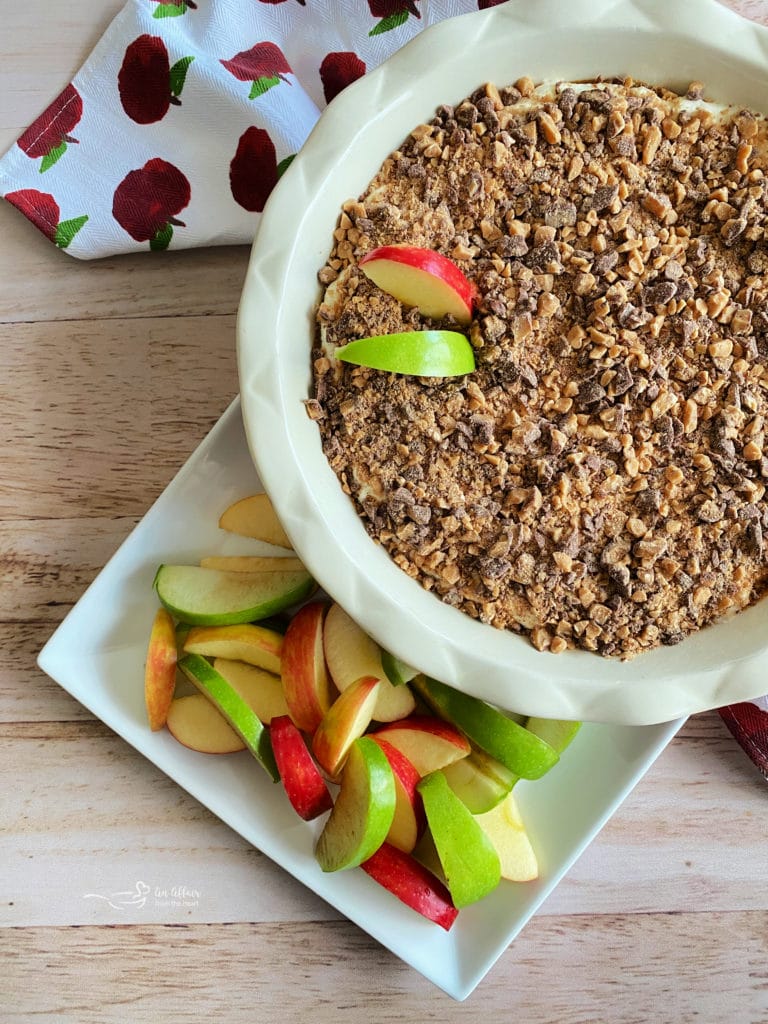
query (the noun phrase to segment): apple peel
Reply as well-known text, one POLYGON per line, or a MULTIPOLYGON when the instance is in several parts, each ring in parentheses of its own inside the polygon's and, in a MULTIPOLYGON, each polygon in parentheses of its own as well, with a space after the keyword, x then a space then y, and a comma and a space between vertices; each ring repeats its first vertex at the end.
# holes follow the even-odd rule
POLYGON ((358 339, 336 349, 335 355, 338 360, 382 371, 414 376, 435 377, 462 376, 473 372, 476 368, 473 349, 465 335, 454 331, 433 330, 401 332, 358 339))
POLYGON ((418 308, 423 315, 431 319, 441 319, 449 315, 462 325, 468 325, 472 317, 474 290, 471 283, 457 265, 440 253, 433 250, 403 244, 378 247, 367 254, 359 261, 359 266, 373 283, 405 305, 418 308))

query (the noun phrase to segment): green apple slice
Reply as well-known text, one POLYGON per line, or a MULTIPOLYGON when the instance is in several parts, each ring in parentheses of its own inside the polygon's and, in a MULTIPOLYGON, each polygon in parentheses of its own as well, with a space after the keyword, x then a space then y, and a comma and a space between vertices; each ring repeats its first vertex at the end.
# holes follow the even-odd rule
POLYGON ((499 857, 493 844, 466 806, 451 789, 442 771, 436 771, 424 777, 417 787, 422 797, 428 824, 447 884, 455 905, 459 909, 479 900, 495 889, 500 881, 501 869, 499 857))
POLYGON ((381 663, 389 682, 396 686, 404 685, 411 681, 417 674, 417 670, 408 665, 387 651, 382 650, 381 655, 381 663))
POLYGON ((518 776, 510 771, 500 762, 474 746, 469 755, 446 766, 442 770, 451 788, 474 815, 483 814, 490 811, 505 799, 518 780, 518 776))
POLYGON ((373 740, 363 736, 352 744, 342 775, 340 790, 330 815, 316 844, 315 853, 318 863, 325 873, 358 866, 374 854, 385 840, 395 815, 396 793, 393 773, 385 754, 373 740))
POLYGON ((524 723, 527 729, 548 743, 560 754, 568 747, 579 731, 582 723, 578 721, 547 719, 536 717, 531 717, 524 723))
POLYGON ((314 587, 314 582, 306 571, 268 572, 259 573, 231 572, 188 565, 161 565, 156 573, 154 584, 161 602, 178 620, 194 625, 230 625, 256 621, 274 614, 306 597, 314 587))
POLYGON ((476 745, 504 765, 509 771, 525 779, 538 779, 554 766, 560 758, 557 751, 545 741, 496 708, 482 700, 460 692, 447 685, 427 677, 417 676, 411 684, 436 713, 454 724, 476 745))
POLYGON ((214 705, 242 739, 249 751, 264 768, 274 781, 279 781, 279 773, 276 765, 268 731, 251 707, 235 688, 201 655, 189 654, 179 661, 178 666, 184 674, 214 705))
POLYGON ((405 332, 374 336, 355 340, 337 349, 335 355, 338 360, 384 371, 417 376, 442 377, 465 375, 476 370, 473 350, 466 336, 458 332, 434 330, 405 332))

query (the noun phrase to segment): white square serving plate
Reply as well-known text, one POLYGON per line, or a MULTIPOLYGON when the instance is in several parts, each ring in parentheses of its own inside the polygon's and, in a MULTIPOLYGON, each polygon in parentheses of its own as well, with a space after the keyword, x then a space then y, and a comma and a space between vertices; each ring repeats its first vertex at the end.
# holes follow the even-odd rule
POLYGON ((683 720, 653 726, 585 725, 557 767, 541 781, 520 784, 516 792, 539 859, 540 879, 529 884, 502 883, 488 899, 462 911, 449 933, 404 906, 359 869, 324 875, 314 860, 313 845, 322 823, 306 824, 295 816, 279 784, 274 786, 258 764, 245 754, 212 758, 181 747, 166 730, 154 733, 147 728, 142 681, 147 643, 157 604, 151 583, 160 562, 197 563, 202 554, 235 553, 239 539, 217 528, 219 514, 231 501, 261 489, 244 436, 239 404, 235 401, 58 628, 39 656, 39 666, 94 714, 234 830, 389 949, 457 1000, 468 996, 674 736, 683 720))

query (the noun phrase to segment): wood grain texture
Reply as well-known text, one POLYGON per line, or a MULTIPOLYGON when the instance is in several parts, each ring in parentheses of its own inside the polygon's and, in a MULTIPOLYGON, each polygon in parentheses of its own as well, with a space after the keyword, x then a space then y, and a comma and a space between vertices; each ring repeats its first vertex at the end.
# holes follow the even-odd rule
MULTIPOLYGON (((83 264, 56 250, 14 210, 0 202, 0 448, 3 452, 0 527, 0 1019, 11 1024, 35 1020, 60 1024, 175 1023, 212 1015, 232 1024, 310 1019, 322 1024, 473 1021, 481 1017, 567 1024, 722 1024, 768 1024, 768 791, 714 712, 692 718, 465 1005, 456 1005, 235 834, 36 669, 35 655, 56 626, 235 395, 234 319, 248 255, 246 248, 146 254, 83 264), (139 881, 151 887, 144 906, 129 903, 139 881)), ((123 2, 0 0, 0 148, 11 142, 65 84, 123 2)), ((768 0, 733 0, 752 16, 768 24, 768 0)))

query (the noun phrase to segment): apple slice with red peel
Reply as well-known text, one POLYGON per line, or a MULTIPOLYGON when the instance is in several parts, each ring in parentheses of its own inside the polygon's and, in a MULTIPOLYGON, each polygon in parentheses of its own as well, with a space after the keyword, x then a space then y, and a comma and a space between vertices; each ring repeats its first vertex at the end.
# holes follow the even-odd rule
POLYGON ((284 693, 290 715, 300 730, 313 734, 336 697, 336 689, 327 671, 323 643, 324 620, 328 606, 321 602, 313 602, 301 608, 292 619, 286 632, 282 648, 281 669, 284 693))
POLYGON ((309 750, 301 733, 287 714, 273 719, 270 726, 270 736, 276 762, 287 797, 297 814, 307 822, 332 809, 333 802, 327 786, 309 750))
POLYGON ((340 790, 330 815, 316 844, 315 855, 324 872, 341 870, 357 866, 371 857, 385 840, 393 818, 396 803, 395 786, 391 768, 381 748, 366 736, 353 741, 342 775, 340 790))
POLYGON ((384 291, 406 305, 418 307, 424 316, 439 320, 451 314, 461 324, 469 324, 472 318, 474 291, 472 284, 456 264, 439 252, 406 244, 395 244, 376 248, 360 259, 359 265, 368 278, 384 291))
POLYGON ((312 749, 319 765, 334 779, 343 765, 354 742, 364 734, 371 722, 380 680, 374 676, 363 676, 341 693, 328 710, 315 731, 312 741, 312 749))
POLYGON ((156 614, 150 636, 145 666, 145 702, 150 728, 155 732, 165 725, 168 712, 174 695, 178 654, 176 633, 173 620, 170 615, 164 608, 159 608, 156 614))
POLYGON ((414 848, 423 830, 426 821, 423 808, 423 803, 417 788, 420 776, 417 770, 404 754, 374 732, 368 736, 382 748, 392 769, 395 781, 396 795, 396 810, 386 841, 406 853, 410 853, 414 848))
POLYGON ((285 698, 280 677, 245 662, 217 657, 213 662, 214 669, 221 674, 249 705, 263 724, 269 725, 273 718, 288 714, 288 708, 285 698))
POLYGON ((438 377, 462 376, 473 372, 476 367, 473 349, 465 335, 454 331, 442 330, 398 332, 386 335, 379 335, 358 339, 336 349, 334 354, 338 360, 387 372, 415 376, 438 377))
POLYGON ((471 746, 464 734, 451 724, 430 715, 412 715, 407 718, 381 727, 372 735, 389 743, 406 756, 416 769, 420 776, 426 775, 470 754, 471 746))
POLYGON ((487 813, 477 815, 475 819, 492 843, 499 858, 502 878, 517 882, 536 880, 539 874, 537 859, 518 808, 514 795, 511 791, 504 800, 487 813))
POLYGON ((383 843, 373 855, 361 864, 362 869, 371 877, 409 907, 448 932, 459 914, 447 888, 428 870, 413 857, 387 841, 383 843))
POLYGON ((206 697, 199 693, 174 699, 169 707, 166 724, 169 731, 179 743, 190 749, 207 754, 225 754, 246 750, 246 744, 206 697))
POLYGON ((197 654, 207 657, 220 657, 228 660, 241 661, 264 669, 276 675, 281 673, 281 655, 283 644, 283 635, 260 625, 246 623, 223 626, 198 626, 191 629, 184 643, 184 652, 197 654))
POLYGON ((333 604, 325 617, 323 636, 324 651, 328 670, 338 690, 342 691, 362 676, 372 676, 382 680, 373 717, 378 722, 394 722, 406 717, 415 709, 415 700, 408 686, 393 686, 389 681, 383 668, 380 648, 338 604, 333 604))
POLYGON ((239 500, 228 507, 219 519, 219 528, 238 535, 262 541, 291 550, 292 545, 279 520, 268 496, 263 492, 239 500))

